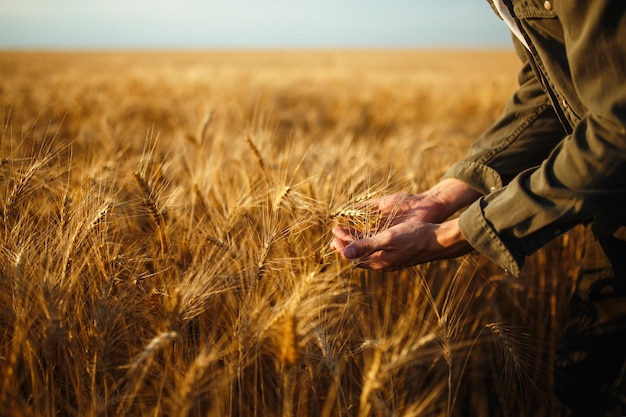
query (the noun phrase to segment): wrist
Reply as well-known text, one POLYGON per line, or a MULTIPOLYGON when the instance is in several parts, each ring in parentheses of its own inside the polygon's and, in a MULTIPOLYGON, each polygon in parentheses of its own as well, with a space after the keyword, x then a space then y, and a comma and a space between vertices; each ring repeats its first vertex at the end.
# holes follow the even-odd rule
POLYGON ((437 240, 440 245, 446 249, 446 254, 450 257, 456 257, 474 250, 467 240, 460 227, 459 224, 458 218, 456 218, 445 222, 440 225, 437 235, 437 240))

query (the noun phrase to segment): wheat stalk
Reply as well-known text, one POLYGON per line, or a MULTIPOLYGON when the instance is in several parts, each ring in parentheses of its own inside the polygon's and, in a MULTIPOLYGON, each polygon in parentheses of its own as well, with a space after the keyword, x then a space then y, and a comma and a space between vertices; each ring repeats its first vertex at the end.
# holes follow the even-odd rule
MULTIPOLYGON (((485 327, 490 330, 502 348, 504 352, 505 363, 507 364, 512 363, 515 375, 520 381, 524 373, 524 367, 522 363, 520 354, 514 340, 511 336, 509 331, 503 327, 501 323, 492 322, 486 324, 485 327)), ((505 372, 506 370, 508 367, 505 367, 505 372)))
POLYGON ((127 387, 129 392, 125 392, 119 405, 117 411, 117 415, 124 415, 140 391, 148 370, 149 365, 153 356, 157 352, 167 344, 178 337, 178 333, 173 331, 161 332, 148 343, 144 349, 132 362, 127 373, 127 387), (133 375, 141 368, 141 374, 136 376, 133 375))
MULTIPOLYGON (((73 259, 73 254, 84 245, 87 237, 96 226, 102 222, 105 217, 109 214, 113 207, 113 202, 105 202, 98 210, 91 219, 86 222, 78 224, 73 233, 69 236, 65 245, 65 249, 62 260, 62 266, 61 277, 67 278, 69 275, 72 267, 73 259)), ((67 213, 67 218, 69 218, 69 213, 67 213)))
POLYGON ((292 190, 292 188, 288 186, 284 186, 281 191, 276 194, 276 196, 272 202, 272 205, 274 213, 277 213, 284 201, 285 201, 292 190))
POLYGON ((267 173, 267 168, 265 164, 264 160, 259 150, 253 142, 250 136, 248 134, 245 138, 246 143, 254 155, 257 162, 262 172, 267 173))
POLYGON ((205 144, 208 140, 208 131, 213 115, 213 111, 207 111, 200 124, 200 127, 197 136, 199 140, 199 144, 205 144))
POLYGON ((360 397, 359 416, 362 417, 369 417, 372 406, 371 398, 375 391, 380 388, 380 384, 378 375, 381 367, 383 348, 378 348, 373 350, 372 357, 366 373, 360 397))
POLYGON ((280 351, 279 360, 282 365, 283 411, 283 417, 293 417, 295 398, 297 364, 299 353, 299 349, 297 325, 297 319, 293 313, 288 313, 283 317, 282 336, 280 342, 280 351))
POLYGON ((44 157, 44 158, 36 160, 16 182, 12 188, 5 202, 3 214, 4 225, 9 224, 9 220, 14 218, 16 214, 16 204, 20 198, 26 191, 30 184, 31 184, 36 173, 42 169, 45 165, 49 163, 50 157, 44 157))
POLYGON ((142 173, 135 171, 134 170, 133 175, 142 193, 142 201, 150 214, 157 228, 160 247, 160 253, 163 257, 170 245, 167 234, 165 220, 159 207, 159 203, 157 197, 157 192, 146 179, 142 173))

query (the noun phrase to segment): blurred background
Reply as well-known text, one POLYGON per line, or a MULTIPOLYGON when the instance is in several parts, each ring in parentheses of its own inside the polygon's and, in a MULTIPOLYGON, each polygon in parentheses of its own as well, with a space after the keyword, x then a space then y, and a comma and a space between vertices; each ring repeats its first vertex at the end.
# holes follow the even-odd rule
POLYGON ((249 0, 113 0, 105 1, 81 0, 0 0, 0 49, 142 49, 263 48, 428 48, 509 49, 511 44, 507 28, 494 14, 485 0, 451 0, 443 2, 427 0, 341 0, 273 0, 264 2, 249 0))

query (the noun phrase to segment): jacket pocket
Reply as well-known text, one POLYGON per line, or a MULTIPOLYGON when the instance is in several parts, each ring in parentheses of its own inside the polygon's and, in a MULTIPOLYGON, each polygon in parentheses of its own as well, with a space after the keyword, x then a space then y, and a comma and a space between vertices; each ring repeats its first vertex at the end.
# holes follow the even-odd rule
MULTIPOLYGON (((513 8, 515 15, 520 19, 554 18, 558 16, 554 10, 554 6, 546 7, 547 2, 543 0, 512 0, 513 8)), ((550 4, 553 4, 556 0, 550 0, 550 4)))

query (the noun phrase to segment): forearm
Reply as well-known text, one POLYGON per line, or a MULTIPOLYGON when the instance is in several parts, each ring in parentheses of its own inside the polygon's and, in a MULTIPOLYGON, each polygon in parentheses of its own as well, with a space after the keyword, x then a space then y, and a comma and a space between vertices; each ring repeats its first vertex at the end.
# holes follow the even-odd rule
POLYGON ((459 210, 469 205, 480 198, 481 194, 465 182, 456 178, 445 178, 421 194, 424 198, 429 199, 437 205, 440 217, 439 221, 443 221, 459 210))

